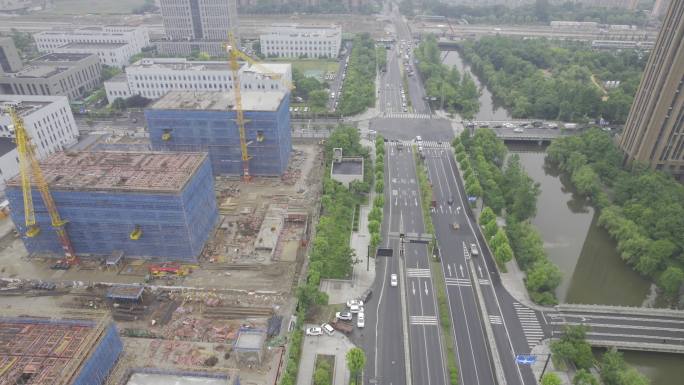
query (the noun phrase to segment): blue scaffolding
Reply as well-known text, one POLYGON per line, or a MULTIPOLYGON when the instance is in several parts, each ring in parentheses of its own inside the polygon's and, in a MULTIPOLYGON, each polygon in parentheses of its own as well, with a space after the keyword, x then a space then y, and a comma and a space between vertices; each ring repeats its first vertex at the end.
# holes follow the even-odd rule
MULTIPOLYGON (((175 193, 154 193, 115 191, 74 191, 54 189, 52 194, 61 216, 68 221, 66 228, 77 255, 108 256, 115 252, 123 252, 126 257, 156 258, 161 260, 195 262, 218 220, 218 212, 210 163, 206 157, 201 165, 182 190, 175 193), (142 236, 135 241, 129 236, 137 227, 142 231, 142 236)), ((42 230, 35 238, 25 237, 25 226, 22 189, 17 186, 7 186, 6 194, 12 208, 11 215, 29 253, 43 253, 60 257, 63 252, 55 232, 51 227, 49 214, 37 189, 32 190, 36 221, 42 230)))
MULTIPOLYGON (((214 175, 242 175, 242 165, 239 132, 236 122, 236 111, 169 109, 145 109, 145 115, 153 151, 205 152, 209 154, 214 175)), ((289 107, 289 94, 287 92, 275 111, 244 111, 245 127, 250 159, 250 174, 257 176, 281 176, 287 169, 292 147, 289 107)))

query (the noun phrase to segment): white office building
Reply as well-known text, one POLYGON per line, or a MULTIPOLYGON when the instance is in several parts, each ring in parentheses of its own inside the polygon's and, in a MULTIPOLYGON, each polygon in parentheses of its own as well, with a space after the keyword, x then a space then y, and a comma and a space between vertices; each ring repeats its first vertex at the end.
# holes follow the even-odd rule
MULTIPOLYGON (((8 104, 14 105, 19 114, 23 118, 26 131, 35 147, 37 158, 41 159, 76 143, 78 139, 79 133, 66 96, 9 95, 0 95, 0 107, 4 112, 4 107, 8 104)), ((19 173, 18 156, 14 139, 14 134, 11 128, 12 123, 10 117, 3 112, 0 116, 0 189, 4 189, 5 181, 11 179, 19 173)))
MULTIPOLYGON (((127 67, 125 73, 115 77, 105 82, 105 90, 110 104, 117 98, 126 98, 134 95, 138 95, 151 99, 157 99, 171 91, 224 91, 233 89, 233 75, 228 63, 224 61, 189 61, 184 58, 145 58, 127 67)), ((254 91, 261 90, 267 90, 289 89, 292 84, 292 76, 291 63, 259 63, 258 67, 242 62, 238 72, 241 89, 254 91)))
POLYGON ((96 54, 101 64, 121 68, 127 65, 131 57, 150 45, 149 33, 145 27, 113 26, 87 27, 71 30, 53 30, 41 32, 33 35, 39 51, 44 52, 69 53, 83 53, 96 54))
POLYGON ((274 26, 265 34, 260 35, 261 53, 267 57, 277 57, 298 58, 302 57, 311 58, 334 58, 338 56, 340 51, 342 34, 340 26, 326 27, 314 27, 298 26, 294 26, 274 26))

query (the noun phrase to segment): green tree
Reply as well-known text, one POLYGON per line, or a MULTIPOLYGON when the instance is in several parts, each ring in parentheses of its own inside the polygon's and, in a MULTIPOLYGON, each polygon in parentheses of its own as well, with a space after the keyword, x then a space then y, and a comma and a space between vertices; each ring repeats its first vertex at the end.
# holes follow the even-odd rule
POLYGON ((666 295, 671 298, 675 298, 679 293, 680 288, 684 282, 684 272, 680 267, 670 266, 661 274, 658 283, 663 290, 666 295))
POLYGON ((583 369, 579 369, 575 374, 572 381, 573 385, 599 385, 598 380, 587 370, 583 369))
POLYGON ((574 363, 579 369, 590 369, 593 365, 593 356, 590 345, 586 341, 586 333, 589 328, 581 324, 577 326, 569 326, 564 329, 564 333, 559 341, 553 341, 551 345, 551 350, 554 355, 559 358, 568 360, 574 363))
POLYGON ((497 234, 500 229, 498 227, 496 220, 492 220, 485 224, 483 229, 484 233, 488 240, 492 238, 495 234, 497 234))
POLYGON ((319 89, 309 92, 309 103, 312 108, 316 110, 321 111, 326 110, 329 96, 328 92, 324 89, 319 89))
POLYGON ((482 211, 479 218, 481 224, 487 224, 492 221, 496 219, 496 216, 494 212, 489 207, 485 206, 482 211))
POLYGON ((542 377, 541 384, 542 385, 561 385, 562 383, 561 379, 560 379, 556 373, 550 372, 551 373, 547 373, 542 377))
POLYGON ((347 365, 349 369, 354 380, 354 384, 358 384, 358 376, 361 372, 365 366, 366 361, 366 357, 364 351, 359 348, 353 348, 348 351, 346 355, 346 359, 347 365))

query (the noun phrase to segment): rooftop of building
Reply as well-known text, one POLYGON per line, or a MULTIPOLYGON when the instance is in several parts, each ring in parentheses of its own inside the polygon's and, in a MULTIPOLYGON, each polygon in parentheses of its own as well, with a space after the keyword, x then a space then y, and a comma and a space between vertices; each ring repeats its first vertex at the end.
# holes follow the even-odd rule
POLYGON ((296 25, 283 25, 275 24, 270 27, 266 34, 277 35, 284 35, 297 36, 301 35, 306 36, 316 36, 320 35, 335 36, 341 34, 341 28, 338 26, 305 26, 294 24, 296 25))
POLYGON ((92 55, 88 53, 49 53, 33 60, 31 63, 50 63, 54 62, 65 63, 71 62, 75 63, 85 59, 92 55))
POLYGON ((127 83, 127 77, 125 73, 119 73, 113 77, 103 82, 106 83, 119 83, 119 82, 123 83, 127 83))
MULTIPOLYGON (((83 191, 109 191, 155 193, 175 193, 180 192, 195 173, 208 155, 199 153, 124 152, 59 152, 50 156, 41 162, 41 168, 47 182, 52 190, 83 191)), ((20 186, 20 177, 15 177, 7 182, 7 186, 20 186)))
POLYGON ((53 35, 65 35, 63 34, 72 35, 85 34, 94 35, 98 34, 109 35, 120 35, 126 32, 133 31, 140 27, 125 26, 123 25, 110 25, 106 26, 88 26, 76 28, 62 29, 57 29, 42 31, 35 34, 36 36, 53 35))
POLYGON ((58 383, 66 376, 70 376, 79 366, 81 360, 86 356, 84 352, 90 351, 97 341, 95 331, 98 324, 93 321, 59 320, 28 318, 0 318, 0 361, 3 366, 0 376, 0 383, 35 385, 39 384, 58 383), (30 377, 26 378, 26 373, 30 373, 30 377))
POLYGON ((237 351, 257 351, 262 349, 266 338, 266 332, 258 329, 253 329, 243 328, 239 330, 237 341, 235 342, 234 349, 237 351))
POLYGON ((345 175, 363 175, 363 158, 350 157, 348 158, 342 158, 342 162, 333 162, 332 169, 332 174, 345 175))
POLYGON ((115 49, 120 48, 127 45, 127 43, 91 43, 75 42, 66 44, 58 48, 81 49, 115 49))
POLYGON ((4 137, 0 137, 0 157, 10 152, 16 148, 16 144, 12 138, 4 137))
POLYGON ((11 106, 15 108, 19 115, 25 117, 53 103, 61 101, 67 103, 67 98, 64 96, 54 96, 32 95, 0 95, 0 111, 4 111, 5 108, 11 106))
MULTIPOLYGON (((218 111, 234 110, 235 102, 235 94, 232 92, 203 92, 181 91, 171 91, 165 95, 149 107, 149 109, 207 110, 218 111)), ((267 91, 242 91, 241 96, 242 106, 244 111, 276 111, 280 106, 282 101, 286 96, 286 92, 282 90, 269 90, 267 91)))
MULTIPOLYGON (((167 70, 186 71, 230 71, 229 63, 226 61, 192 61, 185 58, 143 58, 128 66, 126 71, 147 70, 154 71, 163 69, 167 70)), ((281 74, 287 72, 291 67, 291 63, 259 63, 259 66, 263 67, 275 73, 281 74)), ((240 62, 241 71, 249 71, 263 73, 260 69, 245 62, 240 62)))

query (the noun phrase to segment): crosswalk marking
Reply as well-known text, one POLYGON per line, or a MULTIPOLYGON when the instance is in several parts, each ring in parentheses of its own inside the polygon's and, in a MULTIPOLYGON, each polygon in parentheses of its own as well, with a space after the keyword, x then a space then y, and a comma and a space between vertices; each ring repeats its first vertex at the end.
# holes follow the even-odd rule
POLYGON ((407 268, 407 276, 410 277, 420 277, 427 278, 431 277, 431 274, 429 269, 412 268, 407 268))
POLYGON ((499 324, 499 325, 503 324, 503 320, 502 320, 501 316, 495 315, 489 315, 489 320, 491 324, 499 324))
POLYGON ((415 325, 437 325, 437 317, 435 316, 410 316, 410 324, 415 325))
POLYGON ((447 286, 471 286, 471 283, 469 279, 465 278, 446 278, 445 281, 447 286))
POLYGON ((523 330, 523 332, 530 348, 532 348, 538 344, 545 336, 538 319, 535 311, 515 302, 514 307, 515 311, 523 330))
POLYGON ((432 115, 423 113, 423 114, 414 113, 402 112, 384 112, 383 117, 389 118, 412 119, 430 119, 432 115))
MULTIPOLYGON (((425 149, 438 148, 446 149, 452 147, 448 141, 435 141, 423 140, 420 145, 425 149)), ((385 143, 391 147, 396 147, 399 143, 403 144, 404 148, 410 147, 414 145, 418 146, 418 143, 414 141, 405 141, 389 142, 385 143)))

